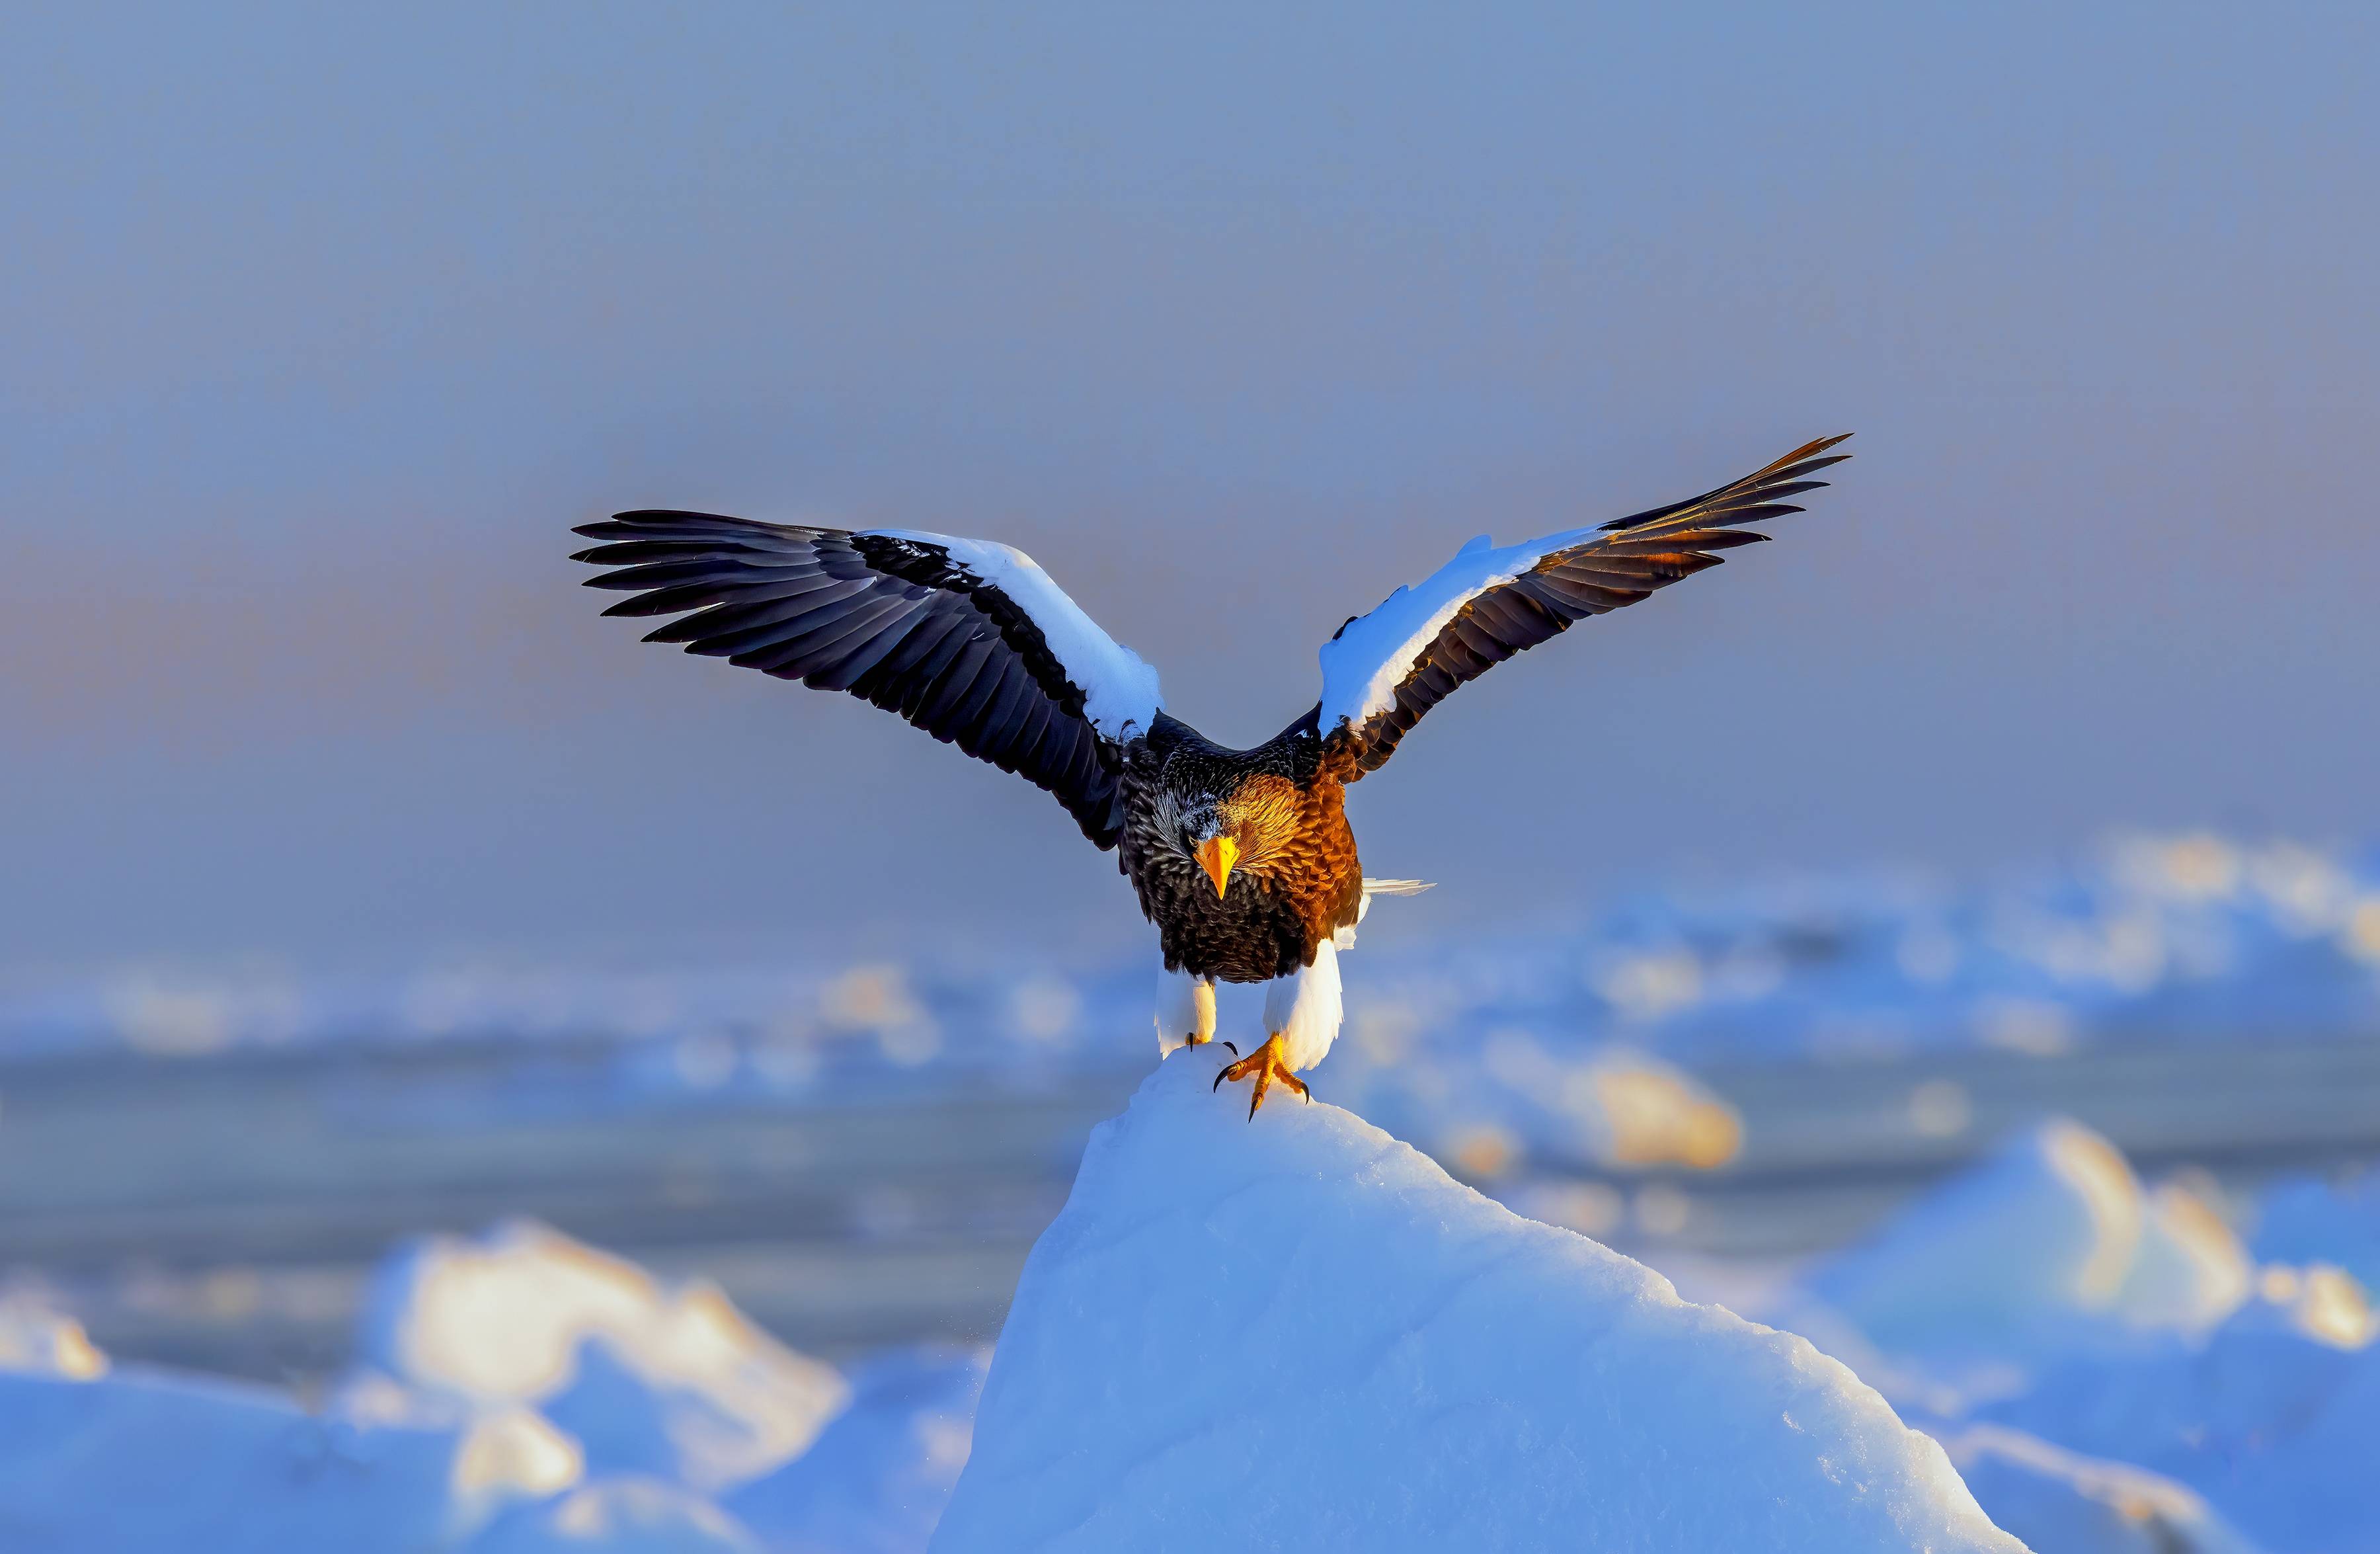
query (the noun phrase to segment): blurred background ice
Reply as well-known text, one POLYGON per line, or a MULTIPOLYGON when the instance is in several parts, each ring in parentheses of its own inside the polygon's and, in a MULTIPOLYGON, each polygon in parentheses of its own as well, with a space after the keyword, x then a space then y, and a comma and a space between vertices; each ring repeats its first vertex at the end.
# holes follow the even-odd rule
MULTIPOLYGON (((664 1269, 710 1275, 776 1332, 831 1355, 885 1342, 989 1342, 1025 1249, 1062 1199, 1084 1134, 1118 1106, 1155 1060, 1150 965, 1010 961, 990 970, 923 957, 909 961, 624 976, 518 964, 332 980, 143 971, 18 992, 1 1003, 0 1206, 11 1280, 64 1293, 104 1348, 267 1378, 319 1377, 341 1361, 370 1266, 395 1238, 527 1214, 664 1269)), ((2087 1123, 2143 1171, 2188 1184, 2176 1258, 2202 1220, 2268 1235, 2275 1257, 2374 1271, 2374 1235, 2343 1241, 2330 1202, 2299 1181, 2257 1211, 2272 1184, 2349 1174, 2380 1152, 2380 864, 2367 855, 2196 834, 2119 837, 2078 861, 1964 884, 1803 875, 1733 892, 1637 892, 1561 928, 1406 943, 1352 960, 1346 1036, 1316 1079, 1323 1097, 1351 1107, 1526 1211, 1624 1246, 1759 1265, 1841 1246, 2010 1134, 2055 1113, 2087 1123)), ((1256 1021, 1252 1002, 1226 996, 1224 1035, 1256 1021)), ((2050 1233, 2021 1219, 2014 1242, 2050 1233)))
MULTIPOLYGON (((387 1500, 376 1535, 465 1548, 920 1549, 965 1459, 976 1390, 1026 1250, 1062 1200, 1088 1126, 1116 1110, 1156 1061, 1148 965, 1013 962, 990 970, 919 961, 631 977, 517 966, 318 981, 141 974, 14 997, 0 1115, 0 1422, 28 1456, 0 1506, 89 1532, 132 1442, 207 1432, 212 1452, 154 1489, 176 1527, 245 1525, 237 1482, 323 1537, 387 1500), (373 1464, 343 1489, 305 1465, 324 1450, 373 1464)), ((2119 836, 2070 862, 1964 882, 1803 875, 1737 892, 1639 892, 1533 937, 1454 937, 1352 961, 1349 1031, 1316 1083, 1522 1212, 1592 1234, 1669 1272, 1684 1291, 1813 1338, 1943 1442, 1989 1513, 2043 1551, 2351 1549, 2380 1535, 2360 1465, 2380 1421, 2380 869, 2368 853, 2195 834, 2119 836)))

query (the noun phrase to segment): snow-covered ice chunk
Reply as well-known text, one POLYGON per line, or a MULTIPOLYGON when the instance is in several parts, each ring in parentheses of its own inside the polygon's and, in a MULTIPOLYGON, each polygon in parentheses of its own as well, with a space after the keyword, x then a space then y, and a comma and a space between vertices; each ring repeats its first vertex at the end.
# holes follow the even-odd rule
POLYGON ((457 1524, 477 1525, 515 1499, 547 1498, 577 1484, 584 1476, 586 1455, 579 1442, 543 1415, 523 1405, 481 1403, 412 1389, 380 1372, 365 1369, 350 1373, 334 1393, 324 1413, 329 1418, 357 1429, 448 1432, 459 1438, 447 1486, 457 1524))
POLYGON ((1865 1241, 1825 1263, 1808 1281, 1809 1294, 1845 1317, 1872 1342, 1888 1352, 1955 1361, 1974 1357, 2024 1363, 2119 1341, 2128 1329, 2204 1331, 2238 1305, 2247 1293, 2248 1263, 2235 1237, 2207 1206, 2177 1185, 2146 1196, 2119 1151, 2097 1133, 2070 1121, 2054 1120, 2011 1138, 1987 1159, 1922 1196, 1865 1241))
POLYGON ((1881 1398, 1803 1341, 1678 1298, 1667 1280, 1580 1236, 1524 1220, 1454 1182, 1419 1153, 1329 1104, 1274 1103, 1251 1121, 1208 1089, 1220 1061, 1195 1049, 1170 1058, 1090 1143, 1067 1206, 1033 1251, 990 1370, 968 1463, 932 1547, 937 1550, 1313 1548, 1695 1550, 2019 1550, 1978 1509, 1937 1444, 1904 1427, 1881 1398))
POLYGON ((1990 1421, 2026 1430, 2074 1451, 2140 1464, 2190 1486, 2242 1529, 2272 1548, 2304 1554, 2343 1554, 2380 1548, 2380 1501, 2370 1487, 2374 1443, 2380 1440, 2380 1350, 2361 1289, 2341 1270, 2262 1269, 2255 1295, 2204 1341, 2172 1333, 2146 1352, 2076 1355, 2047 1370, 2030 1390, 1979 1411, 1990 1421))
POLYGON ((1990 1159, 1945 1184, 1900 1213, 1879 1233, 1832 1260, 1810 1281, 1815 1294, 1852 1319, 1871 1340, 1890 1350, 1977 1349, 2003 1354, 2026 1348, 2035 1336, 2029 1329, 2065 1317, 2112 1314, 2141 1239, 2142 1209, 2139 1184, 2120 1153, 2102 1136, 2073 1122, 2053 1121, 2010 1140, 1990 1159))
POLYGON ((2205 1200, 2179 1184, 2167 1183, 2150 1191, 2144 1202, 2140 1242, 2116 1304, 2120 1317, 2136 1326, 2204 1333, 2239 1308, 2248 1297, 2254 1274, 2247 1253, 2233 1230, 2205 1200))
POLYGON ((537 1224, 514 1221, 476 1239, 431 1238, 408 1245, 382 1267, 366 1306, 358 1344, 361 1358, 408 1386, 480 1405, 516 1403, 535 1406, 585 1443, 589 1473, 651 1472, 709 1492, 756 1476, 802 1452, 848 1392, 833 1368, 790 1350, 751 1324, 714 1286, 665 1287, 639 1268, 537 1224))
POLYGON ((746 1529, 712 1503, 680 1487, 653 1479, 631 1476, 587 1485, 552 1502, 521 1508, 494 1523, 468 1546, 467 1554, 762 1554, 763 1546, 746 1529))
POLYGON ((969 1453, 972 1422, 990 1354, 984 1349, 929 1346, 890 1351, 869 1358, 850 1374, 854 1400, 802 1457, 727 1496, 724 1504, 773 1550, 792 1554, 922 1554, 969 1453))
POLYGON ((55 1376, 71 1379, 89 1379, 105 1373, 107 1357, 92 1343, 79 1323, 24 1293, 0 1298, 0 1371, 55 1376))
POLYGON ((578 1444, 542 1416, 526 1408, 497 1408, 479 1412, 463 1427, 448 1484, 460 1522, 480 1523, 511 1500, 553 1494, 576 1485, 584 1475, 584 1454, 578 1444))
POLYGON ((2022 1538, 2034 1554, 2258 1554, 2257 1548, 2185 1487, 2142 1468, 2082 1457, 2017 1430, 1977 1425, 1946 1438, 1944 1444, 1977 1499, 1997 1524, 2022 1538))
POLYGON ((307 1414, 283 1394, 236 1383, 134 1371, 89 1379, 0 1375, 0 1547, 14 1554, 145 1554, 161 1549, 207 1550, 209 1554, 285 1554, 290 1550, 339 1550, 343 1554, 403 1554, 448 1547, 504 1507, 568 1487, 576 1461, 547 1426, 518 1413, 452 1427, 371 1426, 344 1416, 307 1414))

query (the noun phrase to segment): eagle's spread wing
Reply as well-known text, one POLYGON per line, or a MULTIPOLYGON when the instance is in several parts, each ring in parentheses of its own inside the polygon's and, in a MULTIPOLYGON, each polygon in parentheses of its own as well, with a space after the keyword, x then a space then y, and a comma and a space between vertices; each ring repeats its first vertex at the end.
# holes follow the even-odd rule
POLYGON ((1348 781, 1384 764, 1408 729, 1450 692, 1512 655, 1554 637, 1580 619, 1632 604, 1665 585, 1720 563, 1717 552, 1768 538, 1740 527, 1803 510, 1785 500, 1828 483, 1804 478, 1850 455, 1826 455, 1843 436, 1812 442, 1742 480, 1689 501, 1511 547, 1495 549, 1485 536, 1469 542, 1447 565, 1417 586, 1399 589, 1371 613, 1349 621, 1320 651, 1324 686, 1317 725, 1348 781))
POLYGON ((603 542, 573 559, 613 568, 588 580, 589 586, 637 593, 605 612, 609 615, 682 615, 646 637, 820 688, 847 691, 1051 792, 1098 846, 1111 847, 1122 822, 1121 746, 1151 725, 1160 703, 1156 672, 1110 637, 1026 554, 1004 545, 926 533, 786 526, 685 511, 632 511, 575 530, 603 542))

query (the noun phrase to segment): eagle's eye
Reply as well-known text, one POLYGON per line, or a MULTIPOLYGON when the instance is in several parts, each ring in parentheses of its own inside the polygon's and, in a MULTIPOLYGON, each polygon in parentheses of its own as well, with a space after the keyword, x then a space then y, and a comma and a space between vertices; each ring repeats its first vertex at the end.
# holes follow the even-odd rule
POLYGON ((1195 853, 1200 844, 1222 833, 1225 829, 1217 807, 1209 803, 1202 803, 1184 811, 1179 819, 1178 827, 1180 842, 1184 853, 1195 853))

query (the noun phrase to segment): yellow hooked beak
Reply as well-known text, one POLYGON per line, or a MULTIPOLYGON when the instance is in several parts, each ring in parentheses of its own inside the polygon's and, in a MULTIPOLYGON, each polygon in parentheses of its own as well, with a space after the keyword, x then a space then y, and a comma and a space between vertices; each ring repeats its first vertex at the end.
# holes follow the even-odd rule
POLYGON ((1196 853, 1197 860, 1214 883, 1219 898, 1225 894, 1230 874, 1239 850, 1237 844, 1231 837, 1219 835, 1200 844, 1196 853))

